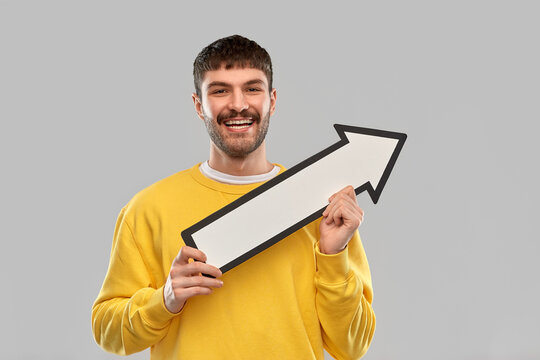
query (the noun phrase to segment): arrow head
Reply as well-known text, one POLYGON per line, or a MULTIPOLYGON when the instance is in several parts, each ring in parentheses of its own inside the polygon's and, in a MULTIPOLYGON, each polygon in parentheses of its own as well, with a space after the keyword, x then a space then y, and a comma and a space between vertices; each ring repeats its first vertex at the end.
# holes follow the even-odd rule
POLYGON ((407 134, 366 128, 335 124, 334 126, 344 144, 344 149, 346 152, 348 161, 360 162, 360 164, 355 164, 352 166, 360 171, 359 178, 367 178, 367 182, 358 186, 355 190, 357 195, 366 189, 375 204, 379 198, 396 161, 407 137, 407 134))

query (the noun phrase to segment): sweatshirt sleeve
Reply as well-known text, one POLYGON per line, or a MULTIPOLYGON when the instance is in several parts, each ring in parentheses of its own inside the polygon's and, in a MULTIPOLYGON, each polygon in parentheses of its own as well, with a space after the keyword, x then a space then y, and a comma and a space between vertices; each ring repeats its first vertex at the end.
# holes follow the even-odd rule
POLYGON ((365 354, 371 342, 375 328, 375 317, 372 307, 373 295, 369 265, 357 230, 346 248, 338 254, 328 255, 321 253, 317 242, 315 252, 317 270, 315 278, 315 285, 317 289, 316 300, 316 305, 323 333, 323 339, 326 350, 336 359, 358 359, 365 354))
POLYGON ((163 302, 163 287, 156 288, 155 282, 125 218, 125 207, 119 215, 115 229, 109 267, 102 287, 92 309, 92 327, 95 340, 105 350, 116 354, 125 355, 144 350, 156 343, 166 335, 171 319, 178 314, 169 313, 163 302))

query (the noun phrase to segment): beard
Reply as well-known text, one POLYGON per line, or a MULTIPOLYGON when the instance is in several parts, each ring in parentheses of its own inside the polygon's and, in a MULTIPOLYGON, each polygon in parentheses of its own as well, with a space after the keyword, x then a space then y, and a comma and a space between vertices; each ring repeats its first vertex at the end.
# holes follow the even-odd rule
POLYGON ((230 157, 239 158, 245 157, 257 149, 261 145, 265 138, 268 131, 270 114, 270 110, 261 117, 256 111, 244 110, 240 112, 233 111, 220 113, 215 120, 210 117, 203 111, 204 121, 211 140, 218 148, 230 157), (224 121, 233 117, 249 117, 254 121, 251 126, 255 127, 256 132, 254 137, 243 132, 235 133, 228 133, 222 134, 222 130, 221 126, 224 121))

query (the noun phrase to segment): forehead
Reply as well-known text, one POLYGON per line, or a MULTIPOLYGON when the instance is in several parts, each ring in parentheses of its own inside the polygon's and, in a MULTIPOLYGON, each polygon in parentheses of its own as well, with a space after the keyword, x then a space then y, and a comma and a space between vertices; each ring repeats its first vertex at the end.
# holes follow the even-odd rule
POLYGON ((225 83, 232 86, 239 85, 254 81, 262 81, 268 87, 268 81, 264 72, 258 69, 252 68, 239 68, 237 67, 229 69, 223 67, 219 69, 207 71, 204 76, 201 87, 206 88, 213 83, 225 83))

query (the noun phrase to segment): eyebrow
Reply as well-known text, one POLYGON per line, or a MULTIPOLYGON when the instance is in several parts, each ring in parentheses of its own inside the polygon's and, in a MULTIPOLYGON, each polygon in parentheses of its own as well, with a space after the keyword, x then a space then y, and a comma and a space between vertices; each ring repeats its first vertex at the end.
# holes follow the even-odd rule
POLYGON ((208 88, 210 88, 216 86, 222 86, 224 87, 229 86, 231 85, 225 82, 215 81, 214 81, 209 84, 208 83, 208 88))
POLYGON ((261 85, 265 85, 264 81, 259 79, 253 79, 255 80, 251 80, 245 83, 245 85, 254 85, 258 84, 261 85))
MULTIPOLYGON (((228 87, 232 85, 229 83, 218 81, 214 81, 208 84, 208 88, 210 88, 216 86, 228 87)), ((242 86, 259 84, 264 86, 265 84, 263 80, 257 79, 252 79, 254 80, 247 81, 247 82, 243 84, 244 85, 242 86)))

